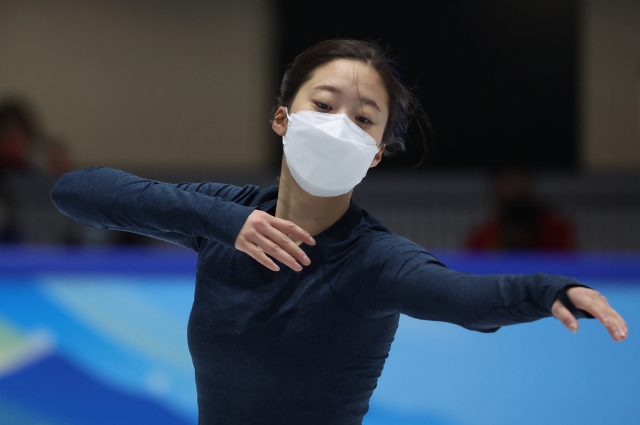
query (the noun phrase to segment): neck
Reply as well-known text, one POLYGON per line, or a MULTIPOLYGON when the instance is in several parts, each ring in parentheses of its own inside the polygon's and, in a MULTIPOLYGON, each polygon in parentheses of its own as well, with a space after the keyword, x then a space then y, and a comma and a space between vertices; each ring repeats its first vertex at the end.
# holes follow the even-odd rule
POLYGON ((317 197, 306 192, 296 183, 291 174, 284 158, 283 159, 275 217, 291 221, 314 236, 324 231, 340 219, 349 208, 352 191, 336 197, 317 197))

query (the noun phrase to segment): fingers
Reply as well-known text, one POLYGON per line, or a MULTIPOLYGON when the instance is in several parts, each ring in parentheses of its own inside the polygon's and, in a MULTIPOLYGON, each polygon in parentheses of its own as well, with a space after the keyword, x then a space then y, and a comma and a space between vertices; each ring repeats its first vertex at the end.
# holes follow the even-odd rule
POLYGON ((280 218, 273 218, 270 224, 276 229, 280 231, 282 234, 287 235, 291 239, 295 240, 299 240, 309 245, 315 245, 316 243, 309 233, 304 230, 291 221, 279 219, 280 218))
MULTIPOLYGON (((265 253, 275 258, 292 269, 296 271, 301 271, 302 267, 296 260, 277 243, 259 234, 256 245, 265 253)), ((307 263, 310 263, 310 261, 303 252, 304 257, 307 258, 307 263)), ((299 249, 296 245, 295 249, 299 249)))
POLYGON ((265 253, 262 249, 255 245, 251 244, 251 248, 246 250, 242 250, 260 263, 266 267, 273 271, 279 271, 280 269, 265 253))
POLYGON ((601 302, 595 302, 586 309, 604 325, 609 332, 612 338, 616 341, 622 341, 627 337, 628 329, 624 319, 605 301, 601 302))
POLYGON ((552 314, 567 328, 574 333, 576 333, 578 329, 578 321, 564 305, 559 301, 561 300, 556 300, 552 307, 552 314))
POLYGON ((293 240, 298 240, 311 245, 315 245, 315 241, 310 234, 292 222, 273 217, 262 211, 256 210, 251 213, 240 231, 234 244, 235 248, 246 253, 271 270, 278 271, 279 267, 271 260, 270 256, 286 265, 295 271, 301 271, 302 267, 298 262, 308 266, 311 262, 306 253, 293 240))
POLYGON ((274 271, 279 271, 280 269, 271 259, 267 254, 281 262, 296 271, 301 271, 302 267, 294 258, 282 249, 279 245, 263 236, 257 232, 253 232, 246 235, 236 243, 236 248, 241 251, 246 253, 266 267, 274 271))
POLYGON ((586 310, 602 323, 608 331, 613 339, 618 342, 626 339, 628 332, 628 328, 624 320, 619 313, 611 307, 605 297, 598 292, 587 288, 574 287, 567 290, 567 295, 569 295, 576 306, 581 309, 586 310))
POLYGON ((270 241, 278 246, 296 260, 305 265, 309 265, 311 262, 304 251, 288 236, 272 227, 266 229, 263 235, 270 240, 270 241))

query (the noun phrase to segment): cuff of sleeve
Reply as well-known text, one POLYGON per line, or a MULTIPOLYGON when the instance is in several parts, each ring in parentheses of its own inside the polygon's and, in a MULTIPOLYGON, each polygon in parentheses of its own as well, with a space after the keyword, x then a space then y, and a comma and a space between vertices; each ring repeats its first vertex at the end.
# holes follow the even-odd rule
POLYGON ((578 309, 571 300, 568 295, 567 292, 568 289, 574 287, 584 287, 589 288, 588 286, 580 284, 568 284, 558 291, 557 297, 562 303, 571 313, 577 319, 584 318, 588 318, 592 319, 595 317, 586 311, 581 309, 578 309))
POLYGON ((223 207, 215 213, 223 218, 218 224, 224 227, 215 232, 211 232, 217 236, 210 238, 220 242, 232 248, 235 246, 235 242, 240 231, 250 214, 254 211, 256 207, 245 206, 231 202, 225 202, 223 207))

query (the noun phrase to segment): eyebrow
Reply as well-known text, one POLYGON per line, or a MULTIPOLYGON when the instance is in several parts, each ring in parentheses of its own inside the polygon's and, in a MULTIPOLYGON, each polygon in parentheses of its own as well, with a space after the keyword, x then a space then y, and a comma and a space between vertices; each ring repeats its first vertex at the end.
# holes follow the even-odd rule
MULTIPOLYGON (((334 86, 328 85, 320 85, 313 88, 312 90, 317 91, 323 90, 338 94, 342 94, 341 90, 334 86)), ((364 104, 371 106, 375 108, 380 112, 382 112, 380 108, 376 102, 372 99, 367 97, 360 96, 360 101, 364 104)))

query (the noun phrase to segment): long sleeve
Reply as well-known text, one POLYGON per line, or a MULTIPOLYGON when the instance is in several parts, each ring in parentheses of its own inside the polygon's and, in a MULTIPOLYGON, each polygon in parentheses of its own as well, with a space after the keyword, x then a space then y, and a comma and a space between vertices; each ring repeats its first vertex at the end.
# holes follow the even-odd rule
POLYGON ((198 251, 203 239, 213 240, 232 247, 242 226, 254 208, 246 206, 258 187, 252 186, 241 187, 214 183, 187 183, 171 184, 146 179, 118 170, 101 167, 92 167, 64 174, 51 191, 51 201, 65 215, 82 224, 104 229, 128 231, 158 238, 198 251))
MULTIPOLYGON (((532 321, 551 316, 551 306, 560 293, 573 286, 585 286, 572 278, 542 273, 528 274, 509 274, 475 275, 449 269, 421 247, 403 238, 393 236, 387 239, 385 256, 379 260, 375 278, 362 292, 368 303, 368 308, 377 314, 402 313, 419 319, 450 322, 472 330, 484 332, 495 332, 502 326, 532 321)), ((588 312, 577 317, 589 317, 588 312)))

